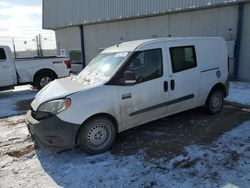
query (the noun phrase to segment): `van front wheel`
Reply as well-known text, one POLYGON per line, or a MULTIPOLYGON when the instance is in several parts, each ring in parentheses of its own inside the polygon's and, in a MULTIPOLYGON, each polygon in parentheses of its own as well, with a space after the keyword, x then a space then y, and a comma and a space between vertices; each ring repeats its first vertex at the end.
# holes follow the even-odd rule
POLYGON ((223 106, 224 100, 224 96, 223 91, 219 90, 215 90, 211 92, 207 100, 206 105, 207 108, 210 114, 215 114, 220 112, 223 106))
POLYGON ((97 118, 90 119, 81 129, 78 135, 77 142, 78 145, 86 152, 90 154, 96 154, 101 153, 109 149, 113 143, 116 137, 116 131, 114 123, 109 119, 105 117, 95 117, 97 118))

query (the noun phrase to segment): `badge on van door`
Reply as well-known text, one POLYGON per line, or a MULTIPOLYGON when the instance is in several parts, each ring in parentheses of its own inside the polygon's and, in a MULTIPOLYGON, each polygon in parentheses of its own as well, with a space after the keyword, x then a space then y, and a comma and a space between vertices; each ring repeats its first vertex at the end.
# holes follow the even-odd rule
POLYGON ((132 94, 130 93, 126 93, 128 94, 123 94, 122 96, 122 100, 132 98, 132 94))

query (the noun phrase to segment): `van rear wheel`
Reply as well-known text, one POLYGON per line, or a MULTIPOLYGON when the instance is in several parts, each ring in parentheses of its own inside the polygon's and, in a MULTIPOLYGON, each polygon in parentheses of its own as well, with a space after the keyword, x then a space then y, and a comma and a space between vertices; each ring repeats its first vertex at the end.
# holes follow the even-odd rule
POLYGON ((212 114, 216 114, 220 112, 223 106, 224 100, 224 95, 222 90, 215 90, 210 93, 206 103, 206 107, 207 107, 209 113, 212 114))
POLYGON ((90 154, 96 154, 101 153, 109 149, 113 143, 116 137, 116 131, 115 127, 114 122, 109 119, 105 117, 97 117, 88 121, 81 129, 78 135, 77 142, 81 149, 90 154))

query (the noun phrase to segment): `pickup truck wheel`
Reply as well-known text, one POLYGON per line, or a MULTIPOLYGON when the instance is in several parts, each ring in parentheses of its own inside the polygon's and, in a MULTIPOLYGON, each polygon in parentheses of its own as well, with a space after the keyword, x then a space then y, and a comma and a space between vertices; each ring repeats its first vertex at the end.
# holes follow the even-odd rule
POLYGON ((220 112, 223 106, 224 100, 224 95, 222 90, 215 90, 210 93, 206 103, 206 107, 207 107, 209 113, 211 114, 215 114, 220 112))
POLYGON ((114 123, 109 119, 105 117, 97 117, 88 121, 81 129, 78 135, 77 142, 81 149, 90 154, 96 154, 101 153, 109 149, 113 143, 116 137, 116 131, 114 123))
POLYGON ((38 89, 40 90, 41 89, 56 78, 57 77, 53 74, 55 73, 49 72, 45 72, 43 73, 39 73, 39 74, 35 76, 34 82, 34 86, 38 89))

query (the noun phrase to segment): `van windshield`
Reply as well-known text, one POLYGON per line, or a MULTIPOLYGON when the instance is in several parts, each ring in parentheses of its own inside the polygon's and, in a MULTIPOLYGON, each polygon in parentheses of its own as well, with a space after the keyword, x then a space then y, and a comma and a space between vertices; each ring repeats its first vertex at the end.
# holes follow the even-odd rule
POLYGON ((109 80, 117 70, 120 66, 126 59, 129 55, 131 53, 127 52, 118 52, 116 53, 110 53, 100 54, 93 59, 84 69, 79 75, 77 79, 80 82, 88 85, 92 85, 100 83, 103 83, 109 80))

